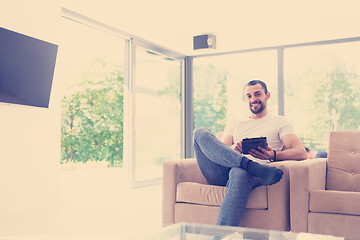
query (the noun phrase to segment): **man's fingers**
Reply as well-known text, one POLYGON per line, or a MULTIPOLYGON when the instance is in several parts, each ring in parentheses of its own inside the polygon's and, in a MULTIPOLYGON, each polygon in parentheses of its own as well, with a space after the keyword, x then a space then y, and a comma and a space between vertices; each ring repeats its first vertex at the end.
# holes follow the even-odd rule
POLYGON ((252 149, 249 151, 250 155, 256 158, 266 160, 264 159, 269 159, 269 158, 268 154, 266 150, 260 147, 259 146, 259 150, 252 149))
POLYGON ((242 153, 242 148, 240 147, 238 146, 240 145, 236 145, 234 150, 235 150, 240 153, 242 153))
POLYGON ((266 153, 266 150, 263 148, 259 146, 258 149, 259 150, 263 153, 266 153))

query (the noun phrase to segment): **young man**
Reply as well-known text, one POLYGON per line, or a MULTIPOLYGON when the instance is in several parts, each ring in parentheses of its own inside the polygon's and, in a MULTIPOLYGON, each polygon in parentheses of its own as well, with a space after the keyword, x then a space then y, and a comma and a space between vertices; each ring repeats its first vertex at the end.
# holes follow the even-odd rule
POLYGON ((221 142, 207 128, 200 128, 195 131, 194 138, 194 148, 197 161, 202 172, 209 184, 223 186, 227 187, 226 194, 220 208, 217 224, 221 225, 238 226, 245 209, 249 194, 253 188, 263 185, 271 185, 277 183, 282 178, 283 172, 281 169, 267 165, 269 161, 294 160, 301 160, 306 159, 306 152, 300 140, 295 134, 292 125, 281 116, 272 116, 267 113, 267 102, 270 98, 270 94, 265 83, 259 80, 253 80, 248 83, 245 88, 245 97, 251 111, 251 115, 246 119, 230 123, 226 126, 221 142), (268 145, 267 149, 261 148, 258 150, 253 149, 249 152, 250 156, 244 156, 242 153, 242 139, 252 137, 267 137, 268 145))

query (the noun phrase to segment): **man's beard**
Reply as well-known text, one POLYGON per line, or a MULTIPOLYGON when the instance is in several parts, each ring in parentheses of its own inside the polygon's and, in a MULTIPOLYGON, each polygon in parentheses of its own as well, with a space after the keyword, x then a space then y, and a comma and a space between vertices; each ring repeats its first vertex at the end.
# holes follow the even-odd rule
POLYGON ((265 104, 262 103, 264 102, 258 101, 257 102, 253 102, 256 103, 258 103, 260 105, 257 109, 253 109, 252 106, 253 103, 252 103, 250 105, 250 111, 254 114, 258 114, 262 112, 265 108, 265 104))

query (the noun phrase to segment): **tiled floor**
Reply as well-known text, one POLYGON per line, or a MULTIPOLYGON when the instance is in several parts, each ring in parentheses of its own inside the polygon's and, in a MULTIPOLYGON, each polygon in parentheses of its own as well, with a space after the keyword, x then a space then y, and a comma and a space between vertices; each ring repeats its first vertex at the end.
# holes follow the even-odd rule
POLYGON ((57 208, 34 213, 30 213, 21 215, 0 223, 1 236, 29 236, 34 235, 46 237, 47 236, 94 236, 129 236, 136 232, 152 232, 161 228, 161 186, 156 186, 144 188, 130 189, 127 183, 127 175, 124 169, 120 169, 103 168, 101 169, 87 169, 71 171, 62 171, 60 175, 59 184, 59 203, 57 208))

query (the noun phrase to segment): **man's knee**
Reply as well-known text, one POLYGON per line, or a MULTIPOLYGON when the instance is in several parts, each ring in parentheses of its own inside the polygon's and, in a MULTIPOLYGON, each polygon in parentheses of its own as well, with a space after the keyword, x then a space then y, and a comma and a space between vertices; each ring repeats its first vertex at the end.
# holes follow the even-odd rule
POLYGON ((204 138, 206 139, 208 135, 212 133, 211 132, 208 128, 202 127, 201 128, 197 128, 194 133, 194 141, 197 143, 201 142, 204 138))

